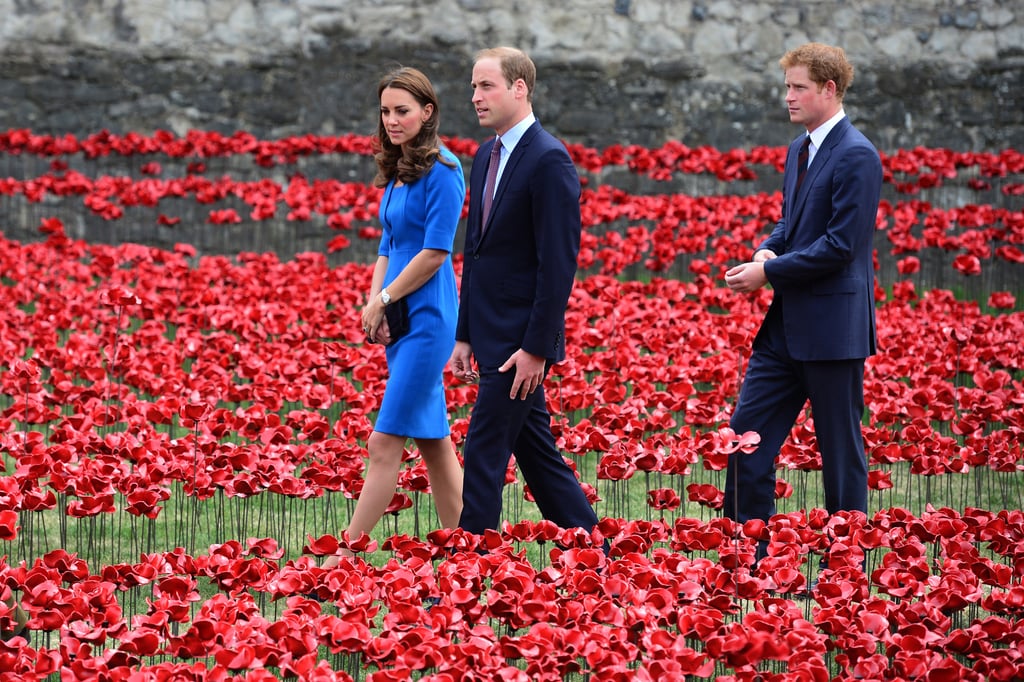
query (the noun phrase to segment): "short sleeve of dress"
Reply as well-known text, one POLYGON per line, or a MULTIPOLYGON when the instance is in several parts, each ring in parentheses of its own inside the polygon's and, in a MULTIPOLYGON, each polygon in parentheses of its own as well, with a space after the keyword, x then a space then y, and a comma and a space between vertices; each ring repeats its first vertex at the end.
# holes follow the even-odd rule
POLYGON ((388 199, 391 193, 394 189, 394 180, 390 180, 381 199, 378 214, 379 221, 382 226, 382 233, 378 249, 377 255, 385 257, 389 256, 390 250, 391 234, 391 230, 385 214, 388 204, 388 199))
POLYGON ((449 150, 442 148, 441 153, 446 159, 455 164, 454 169, 436 160, 426 177, 426 210, 423 247, 451 252, 464 205, 466 192, 464 176, 461 163, 449 150))

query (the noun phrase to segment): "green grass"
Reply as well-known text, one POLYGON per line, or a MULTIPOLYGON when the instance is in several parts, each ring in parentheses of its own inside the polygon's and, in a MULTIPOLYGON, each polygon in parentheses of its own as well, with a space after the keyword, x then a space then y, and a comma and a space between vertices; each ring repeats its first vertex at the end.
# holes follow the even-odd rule
MULTIPOLYGON (((70 498, 58 494, 56 509, 20 514, 21 531, 16 540, 0 544, 9 562, 31 561, 58 547, 83 558, 95 572, 105 565, 137 561, 141 555, 180 547, 192 555, 205 553, 211 545, 250 538, 275 538, 290 559, 299 556, 309 536, 339 535, 346 526, 355 501, 338 492, 329 492, 318 498, 299 499, 265 491, 251 497, 229 497, 221 491, 205 501, 187 495, 179 481, 169 486, 170 495, 156 519, 135 516, 123 510, 125 498, 115 494, 115 512, 84 518, 69 517, 63 511, 70 498)), ((994 510, 1024 508, 1024 478, 1016 472, 998 472, 985 468, 972 468, 969 473, 934 476, 911 474, 906 463, 885 466, 892 474, 893 489, 869 492, 869 516, 878 510, 899 506, 919 516, 928 505, 961 510, 969 506, 994 510)), ((669 521, 681 515, 706 521, 720 513, 686 499, 686 486, 692 483, 711 483, 723 490, 725 471, 706 471, 698 462, 686 476, 638 471, 626 481, 597 480, 598 452, 575 458, 581 479, 595 487, 601 499, 594 505, 599 517, 669 521), (647 491, 658 488, 674 488, 684 503, 672 512, 653 510, 647 504, 647 491)), ((409 493, 414 506, 384 517, 372 535, 379 542, 395 534, 423 537, 439 525, 429 494, 409 493)), ((778 471, 794 488, 793 496, 778 501, 778 512, 785 513, 824 507, 819 471, 778 471)), ((536 504, 525 499, 521 479, 504 490, 503 517, 513 523, 521 519, 541 520, 536 504)), ((16 463, 9 453, 4 456, 5 471, 11 472, 16 463)), ((373 560, 384 561, 382 551, 373 560)))

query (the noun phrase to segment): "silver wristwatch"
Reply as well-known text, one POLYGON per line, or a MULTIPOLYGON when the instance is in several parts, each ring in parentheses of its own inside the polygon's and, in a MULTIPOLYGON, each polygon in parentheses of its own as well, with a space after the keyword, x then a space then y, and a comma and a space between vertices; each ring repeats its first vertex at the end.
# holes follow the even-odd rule
POLYGON ((392 299, 390 294, 386 288, 382 288, 381 293, 380 291, 382 303, 386 306, 390 304, 392 299))

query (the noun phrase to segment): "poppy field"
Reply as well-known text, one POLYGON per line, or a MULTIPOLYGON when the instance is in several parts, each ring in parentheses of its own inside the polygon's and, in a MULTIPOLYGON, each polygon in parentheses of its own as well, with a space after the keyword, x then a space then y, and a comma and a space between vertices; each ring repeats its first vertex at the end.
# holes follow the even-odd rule
MULTIPOLYGON (((879 353, 866 362, 864 434, 869 461, 869 514, 826 514, 820 492, 812 414, 802 416, 778 458, 778 514, 767 523, 735 524, 721 516, 726 459, 755 445, 757 435, 727 429, 751 344, 772 292, 741 297, 725 288, 721 273, 749 256, 779 215, 785 146, 721 151, 673 142, 656 149, 617 145, 601 150, 568 145, 583 178, 581 267, 567 313, 567 360, 554 368, 545 387, 556 435, 602 520, 592 534, 542 521, 514 467, 508 472, 502 529, 479 536, 437 527, 424 468, 412 448, 389 513, 371 538, 341 535, 362 483, 368 438, 387 374, 382 347, 364 344, 359 319, 379 234, 369 137, 354 135, 263 140, 245 133, 55 136, 10 129, 0 140, 0 230, 31 229, 33 239, 0 238, 0 630, 13 629, 16 602, 30 618, 22 634, 0 641, 0 679, 127 680, 247 679, 358 680, 1020 680, 1024 674, 1024 154, 916 148, 882 154, 886 180, 876 238, 879 353), (319 246, 286 257, 253 247, 206 253, 185 237, 201 232, 247 246, 254 234, 314 235, 319 246), (344 545, 357 555, 326 571, 318 559, 344 545), (129 239, 141 226, 174 244, 166 249, 129 239), (120 238, 107 243, 72 236, 98 224, 120 238), (753 566, 757 541, 769 541, 769 556, 753 566)), ((448 405, 457 449, 466 431, 475 388, 448 377, 448 405)), ((446 143, 468 166, 478 142, 451 138, 446 143)))

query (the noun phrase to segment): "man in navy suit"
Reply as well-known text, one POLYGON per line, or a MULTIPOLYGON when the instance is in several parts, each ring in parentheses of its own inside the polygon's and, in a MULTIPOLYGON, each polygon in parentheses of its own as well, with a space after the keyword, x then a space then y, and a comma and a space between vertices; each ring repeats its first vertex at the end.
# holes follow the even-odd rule
POLYGON ((731 290, 748 293, 770 283, 774 297, 756 339, 730 427, 738 433, 755 430, 761 437, 759 448, 751 454, 737 453, 729 458, 723 513, 739 521, 768 518, 775 513, 775 458, 806 401, 810 399, 815 435, 822 462, 825 507, 830 514, 843 510, 867 511, 867 468, 861 426, 864 409, 863 378, 865 359, 876 351, 873 244, 882 180, 881 160, 874 146, 851 124, 843 109, 843 97, 853 78, 853 68, 842 49, 811 42, 789 52, 779 61, 785 73, 786 102, 791 121, 807 128, 789 147, 784 169, 782 215, 768 239, 755 250, 752 260, 727 270, 724 281, 731 290), (800 164, 805 142, 807 163, 800 164))
POLYGON ((525 53, 514 48, 498 47, 477 53, 472 74, 473 103, 482 126, 494 129, 498 136, 480 145, 469 178, 470 198, 455 349, 450 360, 454 375, 464 381, 480 381, 464 446, 464 492, 460 528, 479 534, 499 526, 506 472, 512 453, 542 514, 561 527, 592 530, 598 520, 574 473, 555 445, 542 385, 549 367, 565 358, 565 312, 575 276, 581 234, 580 183, 574 164, 563 143, 542 129, 531 108, 537 68, 525 53), (493 149, 495 169, 489 173, 493 149))

